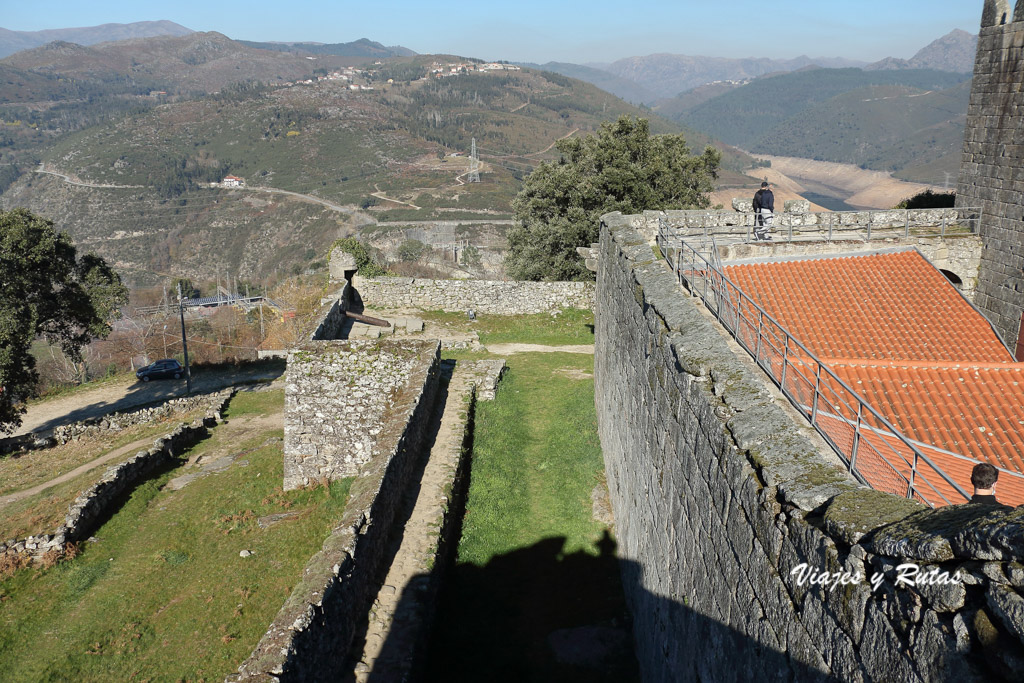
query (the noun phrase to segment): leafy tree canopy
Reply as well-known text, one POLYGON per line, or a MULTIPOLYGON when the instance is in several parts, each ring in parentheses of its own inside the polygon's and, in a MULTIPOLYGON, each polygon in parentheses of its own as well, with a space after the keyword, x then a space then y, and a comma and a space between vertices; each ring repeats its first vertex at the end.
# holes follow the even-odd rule
POLYGON ((0 388, 0 432, 10 432, 20 425, 24 399, 31 395, 38 380, 34 359, 29 352, 33 340, 40 336, 57 345, 71 358, 79 362, 81 348, 94 338, 102 337, 110 332, 109 321, 127 300, 127 289, 116 274, 103 259, 91 253, 78 258, 74 247, 66 234, 56 232, 52 222, 36 216, 23 209, 0 213, 0 388))
POLYGON ((527 177, 524 187, 512 204, 517 224, 508 234, 510 250, 505 263, 507 272, 517 280, 584 280, 593 278, 574 249, 597 241, 600 215, 615 211, 631 214, 649 210, 706 208, 721 159, 720 151, 708 146, 700 156, 692 156, 682 134, 650 136, 648 120, 623 116, 616 121, 603 124, 597 133, 586 137, 559 140, 556 146, 562 157, 557 163, 542 163, 527 177))
POLYGON ((335 240, 327 251, 327 260, 336 247, 352 255, 355 259, 358 272, 362 275, 368 277, 386 276, 387 272, 378 262, 367 246, 354 237, 348 237, 335 240))

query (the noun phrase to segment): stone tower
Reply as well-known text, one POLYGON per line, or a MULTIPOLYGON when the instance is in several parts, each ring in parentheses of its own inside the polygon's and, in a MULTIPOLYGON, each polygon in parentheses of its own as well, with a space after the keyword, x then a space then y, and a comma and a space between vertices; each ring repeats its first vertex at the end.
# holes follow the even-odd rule
POLYGON ((980 207, 982 211, 981 233, 983 248, 977 291, 975 301, 1020 359, 1024 359, 1024 335, 1021 330, 1024 317, 1024 0, 1017 0, 1016 7, 1011 9, 1010 0, 986 0, 984 4, 957 191, 957 207, 980 207))

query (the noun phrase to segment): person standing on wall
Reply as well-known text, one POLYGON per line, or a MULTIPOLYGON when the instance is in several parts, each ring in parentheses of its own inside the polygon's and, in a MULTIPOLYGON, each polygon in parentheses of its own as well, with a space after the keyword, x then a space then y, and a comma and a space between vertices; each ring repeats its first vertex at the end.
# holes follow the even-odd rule
POLYGON ((755 241, 768 241, 772 239, 769 234, 772 224, 774 209, 774 196, 771 185, 766 181, 761 183, 761 189, 755 194, 754 203, 756 213, 755 222, 755 241))

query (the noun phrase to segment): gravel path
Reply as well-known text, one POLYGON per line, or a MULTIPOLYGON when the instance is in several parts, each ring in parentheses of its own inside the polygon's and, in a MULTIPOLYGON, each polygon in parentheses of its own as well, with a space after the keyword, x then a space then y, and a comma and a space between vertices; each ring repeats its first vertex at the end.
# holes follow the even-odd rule
POLYGON ((151 447, 154 440, 152 436, 123 446, 48 481, 4 496, 0 496, 0 509, 8 504, 39 493, 48 488, 68 481, 95 468, 124 456, 129 453, 151 447))

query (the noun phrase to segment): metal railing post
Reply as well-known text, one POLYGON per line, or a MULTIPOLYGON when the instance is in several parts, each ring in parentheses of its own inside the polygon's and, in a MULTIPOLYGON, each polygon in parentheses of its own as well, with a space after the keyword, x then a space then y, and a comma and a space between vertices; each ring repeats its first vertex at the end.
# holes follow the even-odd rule
POLYGON ((821 364, 820 362, 816 364, 815 381, 815 385, 811 411, 811 421, 812 425, 816 425, 816 418, 820 393, 821 373, 821 364))
POLYGON ((943 219, 942 222, 942 226, 940 235, 943 237, 945 236, 946 228, 947 228, 948 216, 943 215, 943 219))
POLYGON ((758 306, 758 317, 757 336, 754 359, 756 364, 760 364, 760 353, 762 341, 763 317, 763 312, 758 306))
POLYGON ((872 222, 870 214, 869 213, 867 224, 867 240, 870 241, 871 239, 871 230, 872 222))
POLYGON ((786 332, 785 338, 780 381, 780 387, 783 393, 786 394, 786 389, 785 385, 786 373, 788 362, 788 350, 790 338, 789 334, 786 332))
POLYGON ((859 447, 861 423, 862 419, 863 403, 858 401, 857 418, 853 436, 853 441, 851 451, 849 471, 852 473, 856 471, 856 461, 859 447))
POLYGON ((905 209, 905 238, 909 238, 909 209, 905 209))
POLYGON ((914 457, 908 483, 906 497, 908 498, 912 498, 918 462, 918 453, 917 449, 914 449, 914 457))
POLYGON ((828 237, 827 241, 831 242, 833 233, 833 221, 835 214, 830 212, 829 216, 829 220, 828 237))

